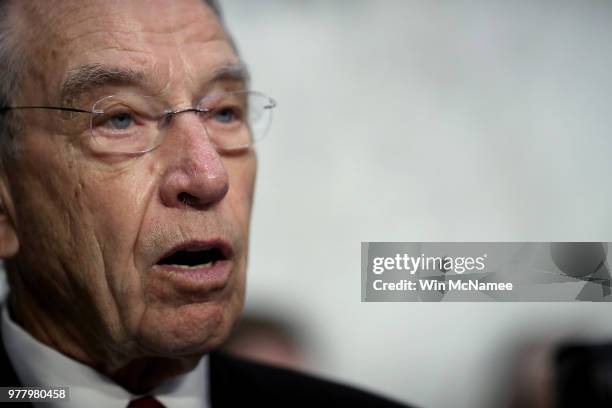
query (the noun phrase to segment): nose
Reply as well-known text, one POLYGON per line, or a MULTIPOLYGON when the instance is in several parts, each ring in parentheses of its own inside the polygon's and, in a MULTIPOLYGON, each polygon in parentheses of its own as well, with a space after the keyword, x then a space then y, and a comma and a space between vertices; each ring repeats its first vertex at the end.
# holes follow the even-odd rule
POLYGON ((164 164, 160 189, 161 200, 164 205, 170 207, 178 207, 207 208, 222 200, 229 190, 229 176, 222 159, 215 147, 207 136, 205 128, 195 113, 186 111, 172 116, 170 124, 164 130, 168 132, 161 147, 164 164))

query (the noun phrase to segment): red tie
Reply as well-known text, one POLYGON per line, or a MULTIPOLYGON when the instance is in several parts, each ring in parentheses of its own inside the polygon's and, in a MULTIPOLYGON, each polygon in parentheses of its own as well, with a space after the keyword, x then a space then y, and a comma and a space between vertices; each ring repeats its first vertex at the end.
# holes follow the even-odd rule
POLYGON ((130 401, 127 408, 166 408, 158 400, 150 396, 146 396, 130 401))

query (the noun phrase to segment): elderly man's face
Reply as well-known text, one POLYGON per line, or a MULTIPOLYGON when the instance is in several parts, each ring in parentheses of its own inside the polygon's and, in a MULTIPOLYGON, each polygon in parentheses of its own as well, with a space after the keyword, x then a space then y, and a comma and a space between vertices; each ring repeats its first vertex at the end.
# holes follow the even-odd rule
MULTIPOLYGON (((83 342, 95 339, 97 352, 110 357, 155 355, 171 357, 201 353, 219 344, 228 333, 243 304, 248 231, 256 165, 255 153, 250 149, 230 154, 218 151, 207 136, 194 112, 174 116, 163 143, 151 152, 133 156, 99 155, 88 150, 89 124, 83 127, 81 115, 52 111, 21 111, 25 127, 17 143, 21 147, 17 159, 6 172, 8 191, 5 205, 16 230, 19 246, 14 262, 21 284, 56 326, 65 328, 73 338, 83 342)), ((31 28, 24 34, 30 65, 17 102, 21 105, 65 106, 68 101, 62 99, 62 84, 86 65, 142 73, 140 81, 109 81, 101 75, 67 103, 86 110, 101 97, 127 91, 155 96, 174 108, 193 107, 193 101, 212 92, 245 88, 240 78, 214 75, 239 61, 215 14, 200 0, 60 1, 37 2, 16 14, 19 26, 31 28)), ((29 304, 26 296, 17 303, 29 304)))

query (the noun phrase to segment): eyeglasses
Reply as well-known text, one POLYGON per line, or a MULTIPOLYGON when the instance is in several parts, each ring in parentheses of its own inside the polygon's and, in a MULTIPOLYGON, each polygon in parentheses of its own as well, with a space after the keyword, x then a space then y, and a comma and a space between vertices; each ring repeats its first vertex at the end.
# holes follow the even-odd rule
POLYGON ((193 107, 174 110, 158 98, 131 93, 122 93, 104 97, 95 102, 90 111, 69 107, 25 106, 0 107, 0 113, 10 110, 25 109, 47 109, 90 114, 91 148, 94 152, 117 154, 137 154, 149 152, 161 145, 165 138, 175 115, 182 113, 192 112, 197 115, 208 137, 217 148, 224 151, 233 151, 248 148, 265 136, 271 123, 272 110, 276 105, 275 100, 259 92, 251 91, 239 91, 219 93, 204 97, 193 107))

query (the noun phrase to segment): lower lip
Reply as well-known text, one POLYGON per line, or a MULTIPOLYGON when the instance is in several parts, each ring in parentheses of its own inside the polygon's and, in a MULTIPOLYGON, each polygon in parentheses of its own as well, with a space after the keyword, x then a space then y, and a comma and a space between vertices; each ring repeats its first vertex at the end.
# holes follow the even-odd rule
POLYGON ((222 260, 216 262, 209 267, 203 267, 183 268, 171 265, 154 265, 152 271, 163 273, 167 279, 168 278, 177 284, 192 289, 209 290, 219 289, 223 287, 227 284, 233 264, 231 260, 222 260))

